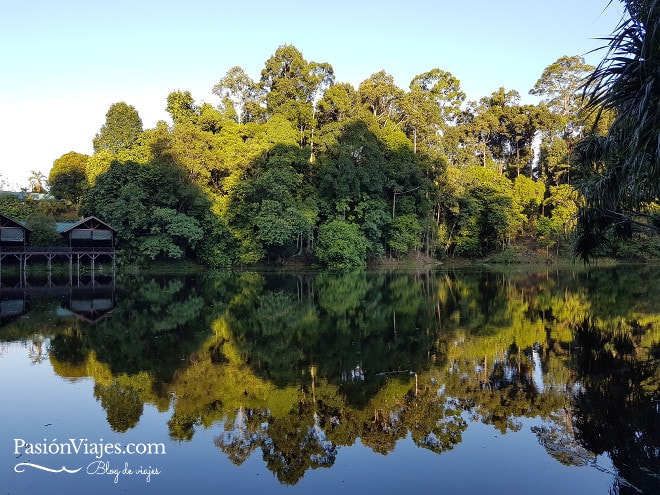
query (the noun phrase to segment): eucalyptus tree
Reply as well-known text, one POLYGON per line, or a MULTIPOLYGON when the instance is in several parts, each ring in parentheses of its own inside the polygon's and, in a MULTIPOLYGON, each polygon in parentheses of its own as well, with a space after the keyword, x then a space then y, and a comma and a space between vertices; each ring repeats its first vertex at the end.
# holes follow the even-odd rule
POLYGON ((414 152, 417 152, 418 142, 423 143, 425 151, 428 152, 438 148, 442 131, 450 124, 454 123, 460 107, 466 96, 460 89, 460 81, 450 73, 436 68, 415 76, 410 84, 410 91, 403 96, 402 107, 407 116, 404 128, 414 144, 414 152))
POLYGON ((321 127, 329 123, 341 122, 356 114, 358 105, 357 100, 358 96, 354 87, 348 83, 337 83, 327 89, 317 105, 317 120, 321 127))
POLYGON ((605 57, 587 81, 585 90, 588 98, 587 110, 595 113, 596 124, 604 115, 603 110, 612 110, 616 115, 606 135, 592 135, 579 142, 576 153, 583 176, 577 186, 585 199, 585 206, 579 211, 575 252, 586 261, 600 248, 615 238, 630 239, 636 231, 647 235, 660 233, 660 86, 660 0, 624 0, 625 14, 614 33, 606 38, 609 47, 605 57))
POLYGON ((301 147, 313 142, 312 132, 316 125, 315 120, 316 105, 328 88, 334 84, 334 74, 332 66, 327 63, 307 62, 301 52, 292 45, 281 45, 276 51, 266 62, 261 72, 259 88, 264 92, 268 115, 272 115, 278 113, 283 115, 297 127, 299 134, 299 143, 301 147))
POLYGON ((389 121, 397 123, 401 121, 403 117, 400 107, 400 100, 404 95, 404 91, 395 84, 393 76, 383 70, 373 74, 368 78, 360 83, 358 90, 360 100, 362 104, 378 121, 382 125, 389 121))
POLYGON ((227 115, 228 115, 239 124, 247 122, 258 121, 263 112, 263 94, 257 83, 250 78, 240 66, 235 66, 230 68, 224 77, 213 87, 212 92, 221 99, 221 107, 227 115))
POLYGON ((541 104, 546 106, 555 118, 555 123, 541 134, 541 153, 539 163, 543 177, 549 184, 553 185, 570 182, 570 159, 575 143, 581 139, 590 126, 589 122, 580 111, 584 104, 583 87, 588 76, 595 68, 585 62, 584 58, 580 56, 562 56, 553 63, 546 67, 533 88, 528 92, 532 95, 542 97, 541 104))
POLYGON ((105 150, 115 153, 123 149, 128 149, 137 141, 138 137, 143 130, 143 123, 136 109, 132 106, 124 102, 119 102, 111 105, 107 113, 105 122, 93 140, 93 147, 95 152, 99 152, 105 150))
POLYGON ((537 81, 534 87, 530 90, 529 94, 543 97, 542 101, 551 111, 560 115, 568 120, 577 117, 583 101, 583 93, 582 89, 588 75, 592 73, 595 68, 585 62, 584 58, 580 56, 562 56, 553 63, 545 68, 541 76, 537 81))

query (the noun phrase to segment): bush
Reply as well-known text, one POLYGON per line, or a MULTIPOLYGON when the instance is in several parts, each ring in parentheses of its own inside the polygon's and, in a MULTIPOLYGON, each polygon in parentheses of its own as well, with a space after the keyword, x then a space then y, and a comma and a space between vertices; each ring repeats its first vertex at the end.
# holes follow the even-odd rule
POLYGON ((344 268, 365 266, 366 262, 366 253, 367 243, 364 235, 356 224, 341 220, 332 220, 320 226, 319 231, 319 238, 315 249, 315 253, 319 260, 326 265, 332 268, 344 268))

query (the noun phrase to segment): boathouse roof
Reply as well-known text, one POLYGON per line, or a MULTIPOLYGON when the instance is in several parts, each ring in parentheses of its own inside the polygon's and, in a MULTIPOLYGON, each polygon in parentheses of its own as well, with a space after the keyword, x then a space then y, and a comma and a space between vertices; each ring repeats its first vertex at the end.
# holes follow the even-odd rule
POLYGON ((0 213, 0 228, 9 227, 14 227, 23 228, 27 230, 31 231, 33 230, 24 223, 20 221, 15 220, 5 215, 0 213))
POLYGON ((76 222, 59 222, 55 225, 58 233, 65 234, 77 229, 94 230, 110 230, 116 233, 116 229, 94 216, 91 216, 76 222))
POLYGON ((0 241, 17 242, 24 242, 26 233, 29 235, 33 229, 22 222, 14 220, 6 215, 0 214, 0 241))

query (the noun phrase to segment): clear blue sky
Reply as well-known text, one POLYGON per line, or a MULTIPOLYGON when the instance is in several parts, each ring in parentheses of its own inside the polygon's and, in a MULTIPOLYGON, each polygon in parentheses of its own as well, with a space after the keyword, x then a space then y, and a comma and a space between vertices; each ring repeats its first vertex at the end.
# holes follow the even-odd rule
POLYGON ((391 74, 399 87, 406 90, 412 77, 436 67, 454 74, 471 100, 477 100, 502 87, 519 91, 524 101, 536 102, 527 94, 545 68, 563 55, 584 55, 589 63, 597 64, 603 53, 586 54, 604 43, 596 38, 609 35, 621 17, 621 4, 616 1, 607 8, 608 0, 451 0, 415 0, 388 2, 381 0, 287 1, 159 0, 115 0, 111 2, 90 0, 0 0, 0 179, 24 187, 32 169, 47 175, 55 159, 70 151, 92 154, 92 139, 104 122, 110 104, 123 101, 137 108, 146 129, 168 116, 165 109, 167 95, 174 90, 189 90, 198 102, 219 103, 210 90, 233 65, 239 65, 256 81, 265 62, 281 44, 294 44, 308 61, 327 62, 333 66, 337 82, 359 83, 381 69, 391 74))

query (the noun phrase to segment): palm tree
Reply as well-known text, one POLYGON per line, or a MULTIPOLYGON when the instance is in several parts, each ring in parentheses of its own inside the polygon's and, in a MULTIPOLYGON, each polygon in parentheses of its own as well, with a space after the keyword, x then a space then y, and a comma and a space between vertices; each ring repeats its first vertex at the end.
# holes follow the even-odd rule
POLYGON ((610 110, 616 115, 605 137, 593 133, 576 146, 576 158, 581 170, 581 179, 577 185, 586 201, 578 216, 575 252, 586 261, 593 256, 595 250, 613 238, 629 238, 638 231, 660 233, 660 217, 658 205, 660 198, 660 0, 622 0, 625 6, 624 16, 612 35, 606 38, 608 44, 606 56, 596 69, 587 79, 584 87, 587 100, 586 111, 595 115, 596 126, 610 110))
POLYGON ((28 178, 30 186, 30 191, 37 193, 41 193, 44 191, 44 187, 43 182, 45 181, 46 177, 42 172, 33 170, 28 178))

